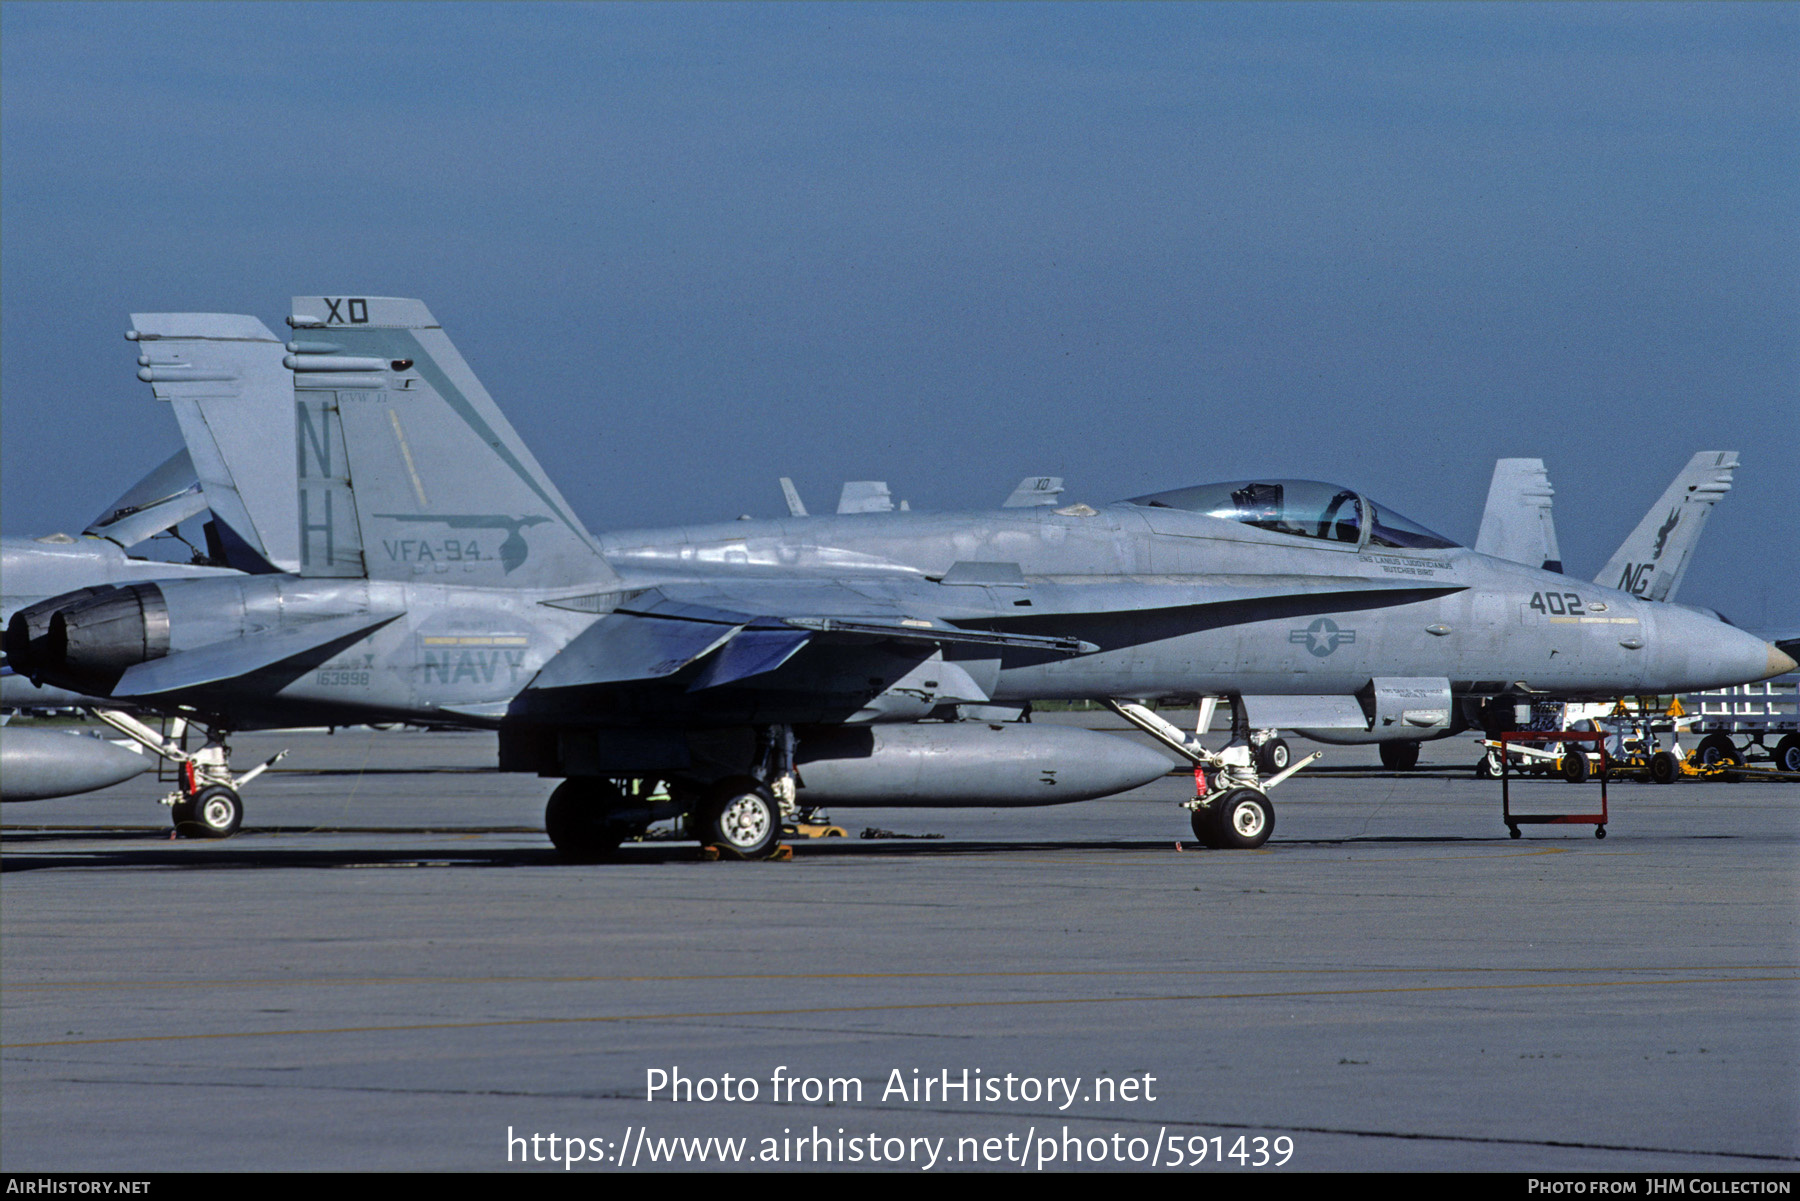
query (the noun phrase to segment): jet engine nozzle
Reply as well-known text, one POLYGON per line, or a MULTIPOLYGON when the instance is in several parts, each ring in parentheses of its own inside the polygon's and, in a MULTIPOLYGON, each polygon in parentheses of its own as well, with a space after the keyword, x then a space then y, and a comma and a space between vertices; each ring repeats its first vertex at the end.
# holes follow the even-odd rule
POLYGON ((47 655, 47 642, 51 621, 58 611, 85 600, 117 591, 119 587, 111 584, 87 587, 49 598, 15 612, 6 626, 4 637, 4 650, 8 664, 16 673, 37 679, 49 665, 47 655))
POLYGON ((48 629, 41 645, 43 669, 55 676, 87 678, 117 675, 134 665, 168 655, 170 647, 170 617, 162 590, 156 585, 142 582, 60 606, 49 618, 48 629))

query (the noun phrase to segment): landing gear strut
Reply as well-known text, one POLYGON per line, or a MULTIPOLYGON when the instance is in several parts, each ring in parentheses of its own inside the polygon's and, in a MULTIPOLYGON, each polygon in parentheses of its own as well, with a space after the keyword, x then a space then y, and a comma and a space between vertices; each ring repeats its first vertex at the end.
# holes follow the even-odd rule
MULTIPOLYGON (((1317 751, 1288 765, 1265 780, 1259 776, 1256 760, 1278 739, 1271 739, 1254 748, 1245 722, 1242 703, 1234 705, 1233 741, 1218 753, 1211 752, 1191 737, 1141 704, 1106 699, 1109 708, 1195 765, 1196 796, 1182 805, 1190 810, 1192 831, 1203 845, 1217 849, 1254 849, 1266 843, 1275 825, 1274 809, 1267 792, 1322 756, 1317 751)), ((1202 701, 1200 728, 1204 730, 1210 723, 1212 704, 1202 701)))
POLYGON ((176 767, 178 789, 160 799, 170 809, 175 833, 181 837, 218 839, 229 837, 239 831, 244 813, 241 790, 287 754, 285 749, 242 776, 233 774, 229 765, 230 752, 223 729, 203 727, 204 745, 190 752, 183 745, 187 722, 177 718, 171 736, 165 736, 123 710, 89 708, 88 713, 176 767))

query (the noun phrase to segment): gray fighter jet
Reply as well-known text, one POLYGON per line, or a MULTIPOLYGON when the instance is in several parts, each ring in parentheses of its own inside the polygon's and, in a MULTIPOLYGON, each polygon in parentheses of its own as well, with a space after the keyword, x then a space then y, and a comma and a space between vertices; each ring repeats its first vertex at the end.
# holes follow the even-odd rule
MULTIPOLYGON (((139 377, 156 383, 159 398, 171 403, 188 444, 109 505, 76 537, 6 538, 0 546, 0 621, 48 597, 110 590, 124 583, 226 577, 294 568, 297 539, 292 433, 281 429, 293 412, 292 376, 282 364, 284 346, 259 320, 236 315, 184 314, 147 319, 141 336, 157 346, 164 378, 155 378, 148 356, 140 356, 139 377), (133 556, 128 551, 209 510, 204 562, 178 563, 133 556)), ((8 727, 0 736, 0 801, 36 800, 76 794, 118 783, 144 770, 152 760, 104 741, 8 727)), ((119 713, 120 732, 198 769, 187 776, 197 792, 211 785, 242 784, 244 777, 230 776, 222 748, 210 744, 190 753, 119 713)), ((0 709, 10 712, 87 706, 96 698, 30 681, 14 673, 9 662, 0 668, 0 709)))
MULTIPOLYGON (((1694 455, 1611 558, 1594 582, 1614 585, 1646 600, 1671 602, 1712 506, 1729 491, 1739 455, 1730 451, 1703 451, 1694 455)), ((1482 554, 1559 573, 1564 571, 1552 514, 1553 491, 1542 459, 1510 458, 1496 461, 1475 547, 1482 554)), ((1390 731, 1383 737, 1333 729, 1298 731, 1318 741, 1333 743, 1379 742, 1383 765, 1403 771, 1417 764, 1420 740, 1445 736, 1446 730, 1418 735, 1405 731, 1390 731)), ((1274 730, 1258 730, 1249 736, 1263 769, 1273 771, 1287 766, 1289 750, 1274 730)), ((1709 610, 1696 610, 1716 619, 1721 616, 1709 610)))
MULTIPOLYGON (((778 836, 783 804, 1041 804, 1103 795, 1154 779, 1170 766, 1157 752, 1091 731, 986 719, 1046 699, 1103 699, 1130 713, 1146 698, 1230 697, 1239 726, 1447 731, 1538 690, 1597 697, 1722 686, 1791 671, 1794 662, 1766 643, 1706 617, 1467 550, 1347 486, 1268 478, 1170 489, 1107 505, 1021 506, 976 513, 868 512, 593 535, 583 526, 422 304, 411 299, 298 297, 289 352, 298 438, 295 570, 227 579, 134 584, 96 595, 54 598, 13 615, 5 643, 16 667, 55 685, 192 715, 220 726, 406 720, 496 728, 502 769, 560 778, 545 815, 552 842, 571 859, 597 858, 653 820, 682 813, 701 840, 748 858, 767 853, 778 836)), ((1273 827, 1273 807, 1244 745, 1206 753, 1176 733, 1164 742, 1202 767, 1207 787, 1191 805, 1194 833, 1215 846, 1260 846, 1273 827)), ((183 372, 149 346, 146 372, 183 372)))

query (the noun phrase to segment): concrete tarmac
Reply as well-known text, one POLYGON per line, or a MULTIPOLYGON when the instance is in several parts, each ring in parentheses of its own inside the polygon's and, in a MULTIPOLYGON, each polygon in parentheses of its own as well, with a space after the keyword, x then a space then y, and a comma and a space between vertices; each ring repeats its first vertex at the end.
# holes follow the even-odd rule
MULTIPOLYGON (((1508 839, 1496 783, 1473 779, 1470 739, 1429 745, 1418 772, 1384 772, 1371 748, 1341 748, 1275 791, 1275 838, 1259 852, 1200 851, 1179 807, 1192 782, 1175 775, 1117 799, 1024 810, 837 810, 850 838, 797 843, 791 863, 702 863, 693 843, 645 842, 603 867, 557 863, 540 829, 548 781, 494 772, 491 735, 347 731, 240 736, 239 769, 287 745, 294 754, 247 791, 245 831, 227 842, 172 842, 150 776, 90 796, 4 806, 0 854, 0 1168, 8 1171, 557 1170, 579 1140, 578 1172, 712 1168, 869 1170, 1439 1170, 1792 1173, 1800 1162, 1800 784, 1612 784, 1607 839, 1587 825, 1533 826, 1508 839), (867 828, 934 837, 857 838, 867 828)), ((1599 785, 1524 782, 1513 801, 1540 811, 1593 808, 1599 785)))

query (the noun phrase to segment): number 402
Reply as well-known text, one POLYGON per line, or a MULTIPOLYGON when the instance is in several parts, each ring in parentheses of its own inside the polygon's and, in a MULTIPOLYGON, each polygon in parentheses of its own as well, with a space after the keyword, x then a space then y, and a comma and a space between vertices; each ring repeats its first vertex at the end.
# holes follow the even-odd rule
POLYGON ((1528 607, 1539 612, 1554 615, 1583 615, 1583 604, 1576 593, 1534 593, 1528 607))

